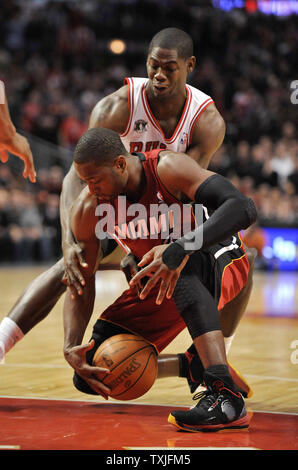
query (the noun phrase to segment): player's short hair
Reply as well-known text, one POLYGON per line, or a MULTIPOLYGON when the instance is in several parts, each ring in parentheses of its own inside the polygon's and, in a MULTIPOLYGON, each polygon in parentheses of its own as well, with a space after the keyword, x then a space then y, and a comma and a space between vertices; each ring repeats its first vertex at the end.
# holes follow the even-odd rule
POLYGON ((166 28, 158 32, 152 39, 149 45, 148 54, 151 52, 154 47, 158 47, 166 49, 173 49, 177 50, 179 59, 180 58, 186 59, 193 56, 193 41, 189 34, 182 30, 174 27, 169 27, 171 28, 166 28))
POLYGON ((126 155, 128 154, 122 142, 118 133, 112 130, 104 128, 92 128, 85 132, 79 140, 74 151, 74 162, 79 164, 91 162, 98 166, 103 165, 112 166, 116 158, 120 155, 126 155))

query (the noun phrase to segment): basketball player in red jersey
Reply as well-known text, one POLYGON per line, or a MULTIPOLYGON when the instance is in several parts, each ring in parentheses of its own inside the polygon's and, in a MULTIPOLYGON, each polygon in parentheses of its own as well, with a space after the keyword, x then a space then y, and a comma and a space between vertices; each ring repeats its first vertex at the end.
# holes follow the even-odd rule
MULTIPOLYGON (((229 373, 224 342, 219 319, 217 304, 224 294, 224 302, 229 302, 243 287, 247 281, 249 268, 248 260, 238 235, 232 235, 256 222, 257 215, 253 201, 242 195, 226 178, 201 168, 191 157, 179 152, 155 150, 142 154, 132 154, 127 152, 117 132, 102 128, 88 130, 78 142, 74 154, 74 166, 79 177, 89 185, 81 193, 71 210, 71 225, 74 236, 83 245, 87 267, 81 268, 86 281, 82 296, 72 296, 71 289, 67 290, 64 307, 65 357, 75 371, 74 382, 77 388, 83 392, 100 394, 107 398, 110 390, 97 377, 106 370, 91 365, 94 353, 104 339, 120 332, 137 333, 153 344, 158 354, 187 326, 204 368, 203 376, 207 389, 203 397, 194 408, 188 411, 176 411, 170 414, 169 422, 182 429, 193 432, 205 430, 214 431, 229 429, 248 428, 249 422, 243 399, 229 373), (122 234, 121 246, 126 246, 139 260, 147 254, 149 248, 157 247, 161 254, 161 267, 172 274, 175 281, 168 291, 167 298, 156 304, 156 294, 159 289, 158 299, 163 288, 162 283, 149 291, 145 300, 141 300, 134 286, 127 290, 110 306, 104 311, 94 327, 91 343, 80 345, 93 310, 95 294, 95 276, 101 235, 106 232, 118 239, 120 229, 122 234), (202 204, 213 212, 204 223, 196 227, 194 215, 192 219, 193 230, 176 239, 173 231, 171 243, 162 239, 162 224, 158 224, 155 206, 166 205, 167 221, 174 204, 182 210, 184 205, 191 202, 202 204), (102 204, 106 205, 104 211, 109 214, 102 224, 96 213, 102 204), (189 247, 188 242, 196 237, 201 229, 203 233, 201 244, 189 247), (227 271, 226 267, 232 270, 238 281, 236 287, 226 277, 227 271), (124 197, 128 209, 124 211, 119 196, 124 197), (226 239, 233 236, 235 241, 226 239)), ((180 216, 179 221, 182 230, 183 221, 180 216)))
MULTIPOLYGON (((212 99, 200 91, 186 85, 187 75, 193 71, 195 64, 192 41, 189 35, 180 30, 169 28, 158 33, 151 41, 147 59, 148 79, 127 79, 124 86, 98 103, 91 114, 89 127, 104 127, 112 129, 119 133, 128 151, 149 150, 155 148, 167 148, 176 151, 183 151, 199 162, 203 169, 207 167, 212 156, 222 142, 225 134, 225 124, 212 99)), ((8 324, 4 333, 8 339, 5 350, 12 346, 14 341, 19 339, 47 315, 65 290, 66 286, 61 281, 66 270, 66 277, 74 295, 83 293, 84 280, 78 265, 85 266, 84 254, 80 245, 75 242, 70 225, 69 213, 73 203, 85 183, 80 181, 72 167, 64 180, 61 201, 62 244, 64 259, 59 262, 32 282, 18 300, 9 315, 4 319, 8 324)), ((228 344, 239 321, 245 310, 252 286, 252 268, 249 280, 237 297, 223 308, 221 318, 222 328, 228 344)), ((190 348, 187 355, 178 356, 181 363, 181 374, 189 378, 188 362, 193 358, 194 349, 190 348)), ((190 381, 191 391, 198 386, 190 381)), ((103 257, 108 253, 102 245, 103 257)), ((173 367, 176 367, 177 358, 173 358, 173 367)), ((0 329, 0 344, 1 340, 1 324, 0 329)))

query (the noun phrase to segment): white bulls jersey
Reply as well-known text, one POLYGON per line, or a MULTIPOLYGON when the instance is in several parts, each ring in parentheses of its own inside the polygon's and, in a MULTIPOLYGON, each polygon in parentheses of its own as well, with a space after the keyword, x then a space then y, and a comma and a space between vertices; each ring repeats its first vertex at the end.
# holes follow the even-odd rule
POLYGON ((187 96, 183 111, 175 130, 170 138, 166 138, 158 122, 151 111, 146 94, 146 86, 148 78, 126 78, 124 83, 128 85, 128 94, 129 118, 126 129, 120 136, 122 141, 129 152, 147 152, 159 148, 163 149, 167 148, 176 152, 185 152, 191 143, 194 126, 202 112, 213 102, 212 98, 201 91, 189 85, 186 85, 187 96))

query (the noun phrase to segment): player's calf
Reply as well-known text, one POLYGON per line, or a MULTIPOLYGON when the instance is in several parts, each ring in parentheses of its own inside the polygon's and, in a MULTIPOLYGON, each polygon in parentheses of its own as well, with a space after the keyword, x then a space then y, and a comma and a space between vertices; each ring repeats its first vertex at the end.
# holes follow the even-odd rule
MULTIPOLYGON (((179 376, 187 379, 188 385, 191 393, 194 393, 198 387, 204 385, 204 368, 199 356, 194 345, 193 345, 184 353, 178 354, 179 362, 179 376)), ((248 398, 252 396, 252 391, 248 384, 238 371, 229 363, 228 364, 229 372, 234 382, 235 386, 240 393, 243 397, 248 398)))

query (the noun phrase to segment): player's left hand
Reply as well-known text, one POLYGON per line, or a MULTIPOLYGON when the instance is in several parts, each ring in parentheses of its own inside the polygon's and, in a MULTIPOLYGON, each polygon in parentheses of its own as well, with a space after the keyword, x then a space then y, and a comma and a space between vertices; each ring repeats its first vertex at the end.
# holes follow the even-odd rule
POLYGON ((92 366, 87 363, 86 358, 86 352, 90 350, 94 347, 94 340, 92 339, 88 344, 75 346, 64 349, 64 355, 66 360, 81 378, 99 395, 103 396, 107 401, 108 395, 111 391, 105 384, 101 382, 100 377, 102 378, 104 374, 111 374, 109 369, 96 366, 92 366))
POLYGON ((84 268, 88 268, 88 265, 85 260, 84 255, 83 247, 73 239, 72 242, 68 241, 62 241, 62 249, 65 268, 65 272, 63 277, 62 282, 69 287, 73 299, 77 297, 77 295, 81 296, 83 293, 83 289, 86 284, 85 279, 81 271, 80 267, 84 268))
POLYGON ((161 304, 165 297, 169 300, 172 296, 181 272, 189 258, 188 254, 177 269, 170 269, 162 262, 162 254, 168 245, 161 245, 153 248, 147 253, 144 256, 138 264, 139 267, 143 268, 130 280, 130 287, 140 284, 140 281, 145 277, 149 277, 149 279, 139 295, 141 299, 145 299, 153 287, 161 280, 159 291, 156 300, 156 304, 161 304))

